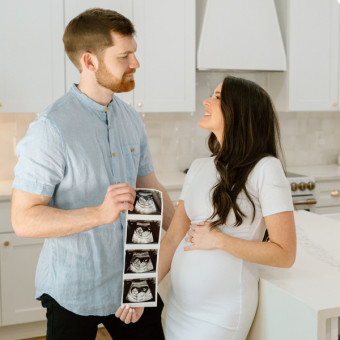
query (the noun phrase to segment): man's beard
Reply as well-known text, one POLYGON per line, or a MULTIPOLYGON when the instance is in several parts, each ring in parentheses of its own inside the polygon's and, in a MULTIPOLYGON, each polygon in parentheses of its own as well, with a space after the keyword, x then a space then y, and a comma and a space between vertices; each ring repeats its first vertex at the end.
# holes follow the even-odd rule
POLYGON ((98 84, 116 93, 124 92, 128 92, 134 89, 135 85, 135 81, 133 79, 127 80, 126 81, 126 76, 135 73, 135 70, 124 73, 121 79, 118 79, 111 74, 107 69, 105 65, 101 59, 99 63, 98 69, 95 74, 96 78, 98 84))

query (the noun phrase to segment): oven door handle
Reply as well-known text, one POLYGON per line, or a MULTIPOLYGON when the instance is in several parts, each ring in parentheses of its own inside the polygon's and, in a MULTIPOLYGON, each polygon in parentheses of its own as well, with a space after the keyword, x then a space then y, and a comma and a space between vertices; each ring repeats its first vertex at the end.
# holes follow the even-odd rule
POLYGON ((313 199, 306 199, 308 200, 294 201, 293 204, 296 205, 312 205, 317 204, 317 200, 313 199))

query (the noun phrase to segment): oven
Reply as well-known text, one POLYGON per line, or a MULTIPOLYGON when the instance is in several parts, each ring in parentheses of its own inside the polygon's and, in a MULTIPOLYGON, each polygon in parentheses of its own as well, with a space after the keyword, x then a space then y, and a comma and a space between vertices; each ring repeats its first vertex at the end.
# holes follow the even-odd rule
POLYGON ((307 176, 288 172, 287 171, 286 176, 290 184, 294 207, 295 210, 304 210, 308 211, 313 212, 315 211, 315 207, 317 203, 315 191, 315 178, 311 176, 307 176))

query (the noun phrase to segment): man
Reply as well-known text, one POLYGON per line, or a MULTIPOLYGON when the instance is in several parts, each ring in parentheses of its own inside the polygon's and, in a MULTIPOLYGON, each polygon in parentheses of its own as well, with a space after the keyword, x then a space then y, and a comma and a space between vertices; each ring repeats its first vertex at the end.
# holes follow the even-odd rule
POLYGON ((132 210, 135 197, 135 187, 153 188, 163 191, 164 209, 163 226, 166 230, 173 214, 173 208, 169 197, 155 176, 145 130, 137 112, 113 94, 134 89, 134 73, 140 65, 135 55, 137 46, 133 36, 135 32, 132 23, 125 17, 114 11, 98 9, 90 9, 74 18, 66 28, 63 39, 66 52, 80 72, 80 81, 78 86, 74 84, 67 94, 47 108, 31 125, 26 135, 17 147, 18 159, 13 186, 12 211, 12 224, 17 236, 46 238, 39 260, 36 276, 36 296, 47 309, 47 339, 62 340, 95 340, 98 324, 103 323, 114 339, 164 339, 160 318, 163 305, 161 299, 156 308, 147 308, 139 322, 135 323, 140 316, 138 309, 132 313, 131 324, 126 325, 113 315, 120 304, 123 267, 124 229, 127 210, 132 210))

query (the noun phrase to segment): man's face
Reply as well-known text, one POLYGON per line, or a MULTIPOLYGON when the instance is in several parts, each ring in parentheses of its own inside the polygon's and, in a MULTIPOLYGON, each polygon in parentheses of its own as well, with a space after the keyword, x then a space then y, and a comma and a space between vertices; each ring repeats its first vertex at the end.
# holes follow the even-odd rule
POLYGON ((140 65, 135 55, 137 45, 133 36, 124 36, 118 33, 112 32, 112 36, 114 45, 105 49, 102 56, 99 60, 98 68, 95 74, 97 82, 100 86, 107 88, 115 93, 132 91, 135 86, 134 76, 133 74, 140 65))

